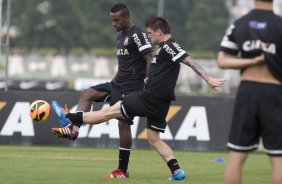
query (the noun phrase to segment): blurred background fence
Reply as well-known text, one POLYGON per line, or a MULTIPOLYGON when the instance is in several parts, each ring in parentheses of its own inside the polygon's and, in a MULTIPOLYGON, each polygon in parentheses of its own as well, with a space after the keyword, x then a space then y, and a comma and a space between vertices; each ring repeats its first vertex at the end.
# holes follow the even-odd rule
MULTIPOLYGON (((47 90, 78 90, 102 82, 111 80, 117 69, 117 62, 115 54, 115 42, 117 34, 111 26, 109 18, 109 9, 117 2, 113 0, 59 0, 0 0, 1 10, 1 33, 0 72, 0 89, 20 89, 31 90, 40 89, 47 90), (49 81, 53 82, 50 87, 49 81)), ((212 75, 226 78, 228 81, 220 94, 234 94, 239 81, 239 72, 232 70, 220 70, 216 65, 216 55, 218 47, 226 28, 233 20, 249 11, 253 6, 253 0, 246 1, 242 0, 216 0, 212 1, 206 0, 189 0, 185 1, 179 0, 144 0, 140 1, 122 0, 120 2, 127 4, 131 12, 131 18, 135 24, 144 29, 144 20, 153 15, 161 15, 168 19, 172 26, 172 33, 175 38, 187 51, 193 57, 212 75)), ((211 92, 207 85, 192 70, 188 70, 182 67, 176 89, 177 95, 218 95, 211 92)), ((281 14, 282 0, 275 0, 274 7, 276 13, 281 14)))
MULTIPOLYGON (((97 57, 92 55, 75 56, 69 55, 68 56, 58 55, 53 56, 51 55, 42 56, 34 54, 26 55, 13 54, 9 56, 9 64, 8 68, 9 78, 9 89, 21 89, 20 82, 17 83, 13 81, 22 81, 25 83, 30 83, 33 81, 67 81, 66 89, 71 90, 79 90, 104 81, 110 81, 117 70, 117 62, 115 57, 109 57, 101 56, 97 57)), ((205 82, 191 69, 187 69, 186 67, 182 67, 180 73, 177 85, 177 94, 184 95, 209 95, 211 91, 205 82)), ((220 70, 216 65, 215 59, 196 59, 202 66, 208 70, 211 75, 219 77, 224 76, 229 82, 223 89, 222 93, 230 94, 236 87, 238 83, 239 74, 238 71, 228 70, 220 70)), ((33 85, 28 89, 37 89, 40 84, 39 82, 38 85, 33 85)), ((3 80, 4 75, 4 67, 0 72, 3 80)), ((5 64, 3 58, 1 61, 1 67, 5 64)))

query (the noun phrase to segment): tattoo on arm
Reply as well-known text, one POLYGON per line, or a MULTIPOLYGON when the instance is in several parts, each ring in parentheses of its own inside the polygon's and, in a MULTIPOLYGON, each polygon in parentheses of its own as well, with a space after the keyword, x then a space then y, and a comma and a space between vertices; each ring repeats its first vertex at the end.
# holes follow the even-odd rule
POLYGON ((191 68, 198 74, 206 81, 208 81, 210 77, 208 73, 202 68, 200 66, 198 63, 191 63, 191 68))
POLYGON ((189 66, 199 75, 206 81, 208 81, 210 78, 209 74, 197 63, 193 62, 192 58, 191 57, 187 57, 184 61, 184 65, 185 64, 189 66))

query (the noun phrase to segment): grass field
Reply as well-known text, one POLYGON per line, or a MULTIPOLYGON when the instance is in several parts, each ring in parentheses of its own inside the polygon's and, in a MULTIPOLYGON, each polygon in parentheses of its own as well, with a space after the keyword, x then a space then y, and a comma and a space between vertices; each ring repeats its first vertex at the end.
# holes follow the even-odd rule
MULTIPOLYGON (((130 178, 126 180, 104 180, 102 176, 117 167, 118 150, 112 149, 78 148, 62 147, 43 147, 35 146, 31 147, 19 146, 0 146, 0 184, 48 184, 52 183, 57 184, 98 184, 102 183, 111 184, 117 183, 152 184, 158 184, 171 183, 171 181, 167 181, 169 170, 165 164, 153 150, 132 150, 131 157, 129 168, 130 174, 130 178)), ((214 163, 213 160, 218 157, 225 159, 227 158, 227 153, 211 152, 199 152, 177 151, 175 154, 180 164, 187 174, 188 178, 184 181, 178 183, 201 184, 218 184, 223 183, 223 173, 227 162, 221 163, 214 163)), ((265 154, 255 153, 250 155, 249 159, 245 165, 243 183, 246 184, 262 184, 271 183, 270 177, 271 175, 268 157, 265 154)))

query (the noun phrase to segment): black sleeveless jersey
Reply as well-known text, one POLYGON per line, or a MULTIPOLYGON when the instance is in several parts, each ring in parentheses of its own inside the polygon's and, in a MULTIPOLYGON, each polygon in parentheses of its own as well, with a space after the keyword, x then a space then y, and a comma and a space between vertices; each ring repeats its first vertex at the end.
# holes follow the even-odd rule
POLYGON ((282 82, 282 18, 274 14, 273 11, 266 10, 262 10, 254 9, 244 16, 235 21, 227 30, 225 35, 221 43, 220 48, 223 52, 233 55, 239 55, 243 58, 252 58, 258 56, 263 52, 265 55, 267 65, 270 71, 273 75, 277 79, 282 82), (264 45, 267 47, 262 50, 262 45, 264 45))
POLYGON ((145 32, 135 26, 133 26, 129 32, 120 34, 117 39, 116 51, 118 60, 118 74, 117 83, 128 83, 130 84, 142 81, 144 80, 146 73, 146 61, 143 57, 145 54, 153 51, 150 43, 145 32))
POLYGON ((174 92, 180 69, 180 63, 189 55, 171 38, 166 41, 161 43, 151 63, 149 71, 148 82, 145 87, 145 94, 156 97, 159 99, 168 100, 175 100, 175 96, 174 92))

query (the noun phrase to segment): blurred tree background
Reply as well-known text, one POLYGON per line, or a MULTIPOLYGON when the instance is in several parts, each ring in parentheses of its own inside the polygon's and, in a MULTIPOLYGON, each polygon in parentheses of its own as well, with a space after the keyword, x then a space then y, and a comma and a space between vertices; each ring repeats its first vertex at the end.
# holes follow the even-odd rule
MULTIPOLYGON (((11 39, 11 48, 29 50, 51 48, 61 52, 67 53, 77 48, 87 51, 98 49, 114 49, 117 34, 111 25, 109 17, 109 11, 112 6, 118 2, 124 3, 129 7, 133 23, 144 29, 144 20, 151 16, 157 15, 158 1, 146 0, 121 0, 117 2, 116 0, 12 0, 11 19, 11 25, 16 31, 18 35, 11 39)), ((228 24, 229 16, 224 0, 203 0, 199 1, 195 0, 164 0, 164 17, 171 23, 173 36, 186 50, 201 51, 216 51, 223 34, 228 24)))

